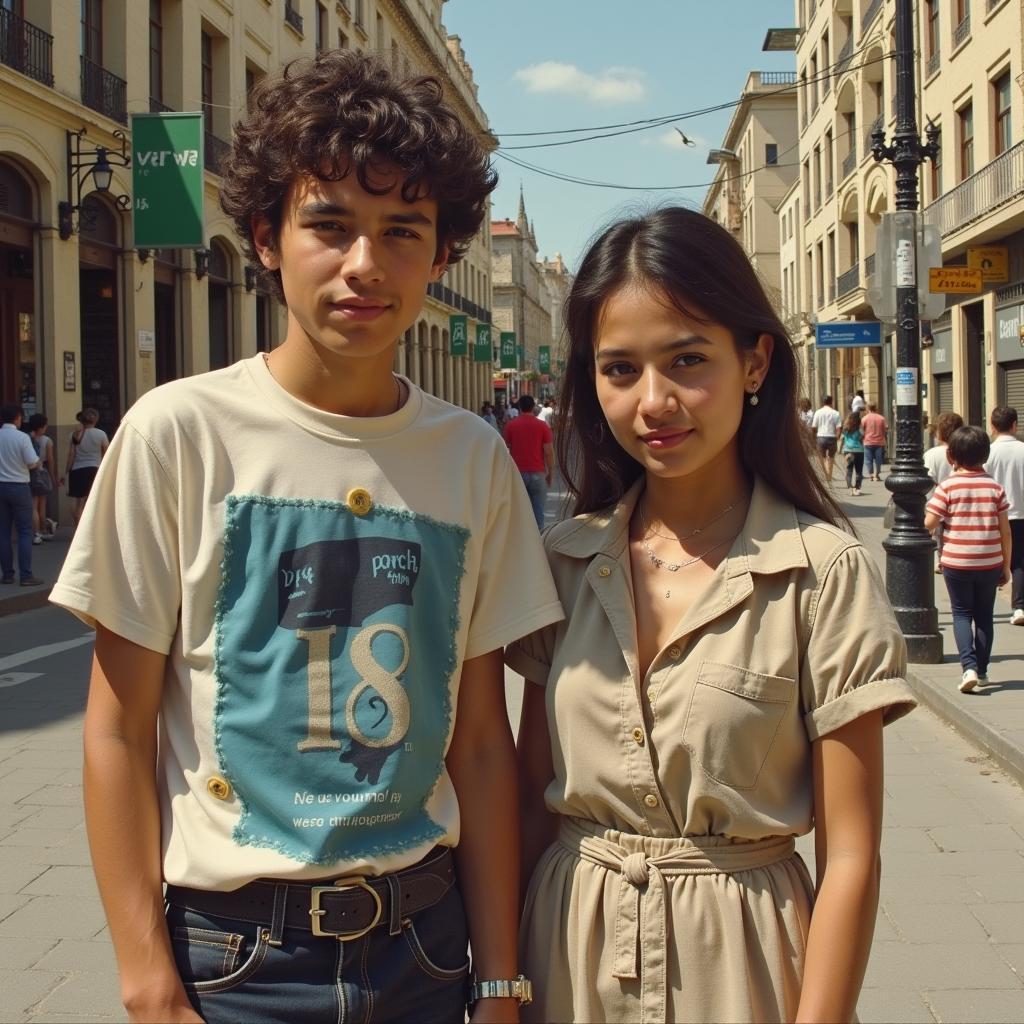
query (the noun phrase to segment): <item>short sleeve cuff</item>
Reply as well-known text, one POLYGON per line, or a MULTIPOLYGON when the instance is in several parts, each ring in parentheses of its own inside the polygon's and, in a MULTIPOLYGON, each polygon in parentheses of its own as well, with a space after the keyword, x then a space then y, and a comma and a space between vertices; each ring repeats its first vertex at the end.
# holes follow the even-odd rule
POLYGON ((528 653, 518 644, 513 644, 506 648, 504 657, 506 665, 529 681, 538 684, 546 684, 550 671, 550 666, 545 664, 528 653))
POLYGON ((557 600, 540 607, 530 609, 529 613, 516 620, 505 623, 498 627, 477 635, 472 635, 468 638, 464 657, 468 660, 501 648, 548 625, 561 621, 565 617, 561 605, 557 600))
POLYGON ((168 655, 174 642, 174 635, 167 635, 114 610, 96 608, 89 595, 74 588, 59 583, 51 590, 48 600, 72 613, 93 630, 100 624, 117 635, 159 654, 168 655))
POLYGON ((806 714, 804 718, 806 730, 812 742, 846 725, 867 713, 880 709, 884 709, 883 724, 887 725, 910 712, 918 703, 905 679, 897 677, 875 680, 848 690, 836 698, 806 714))

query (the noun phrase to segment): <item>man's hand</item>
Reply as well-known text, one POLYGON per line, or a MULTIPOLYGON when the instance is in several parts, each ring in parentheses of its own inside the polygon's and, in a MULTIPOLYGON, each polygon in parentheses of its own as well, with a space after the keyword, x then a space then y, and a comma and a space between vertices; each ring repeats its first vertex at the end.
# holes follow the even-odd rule
POLYGON ((1011 581, 1011 573, 1010 568, 1004 565, 1001 570, 998 587, 1002 587, 1011 581))
POLYGON ((194 1010, 184 993, 179 986, 179 998, 160 999, 153 994, 153 998, 127 1006, 129 1024, 151 1024, 156 1021, 162 1024, 204 1024, 203 1018, 194 1010))

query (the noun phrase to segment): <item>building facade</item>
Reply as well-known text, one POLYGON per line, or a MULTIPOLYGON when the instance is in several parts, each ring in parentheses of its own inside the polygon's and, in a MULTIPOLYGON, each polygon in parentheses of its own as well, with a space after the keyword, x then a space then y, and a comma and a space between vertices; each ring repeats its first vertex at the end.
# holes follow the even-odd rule
POLYGON ((551 306, 548 288, 538 258, 538 248, 533 228, 527 218, 524 198, 521 192, 517 220, 492 220, 493 323, 495 332, 515 332, 517 345, 523 350, 519 368, 512 380, 514 397, 522 393, 541 394, 540 346, 553 346, 551 306))
POLYGON ((703 212, 728 229, 743 246, 773 301, 780 301, 782 280, 778 239, 777 206, 796 178, 797 113, 794 72, 751 71, 748 76, 720 148, 710 151, 707 163, 719 165, 703 203, 703 212))
MULTIPOLYGON (((1024 145, 1021 141, 1022 6, 1012 0, 924 0, 914 5, 918 118, 922 133, 928 119, 939 127, 940 157, 921 166, 921 197, 926 219, 939 226, 943 266, 965 265, 979 247, 995 248, 1001 271, 988 271, 982 294, 946 297, 946 312, 932 324, 923 324, 923 406, 928 416, 953 408, 980 426, 995 403, 1024 400, 1024 353, 1018 333, 1024 289, 1024 145)), ((874 161, 871 133, 882 127, 889 142, 895 128, 895 0, 838 0, 832 3, 796 0, 800 178, 797 189, 780 207, 780 249, 786 249, 785 265, 798 254, 786 308, 813 402, 831 391, 841 409, 859 387, 891 416, 893 409, 894 324, 884 321, 881 347, 810 350, 808 330, 823 322, 878 319, 867 294, 875 270, 877 238, 883 214, 894 209, 895 171, 889 163, 874 161)))
POLYGON ((551 259, 541 259, 539 263, 543 282, 547 291, 547 298, 551 321, 551 335, 552 367, 551 380, 548 385, 549 389, 553 394, 560 385, 560 381, 568 351, 568 338, 566 334, 565 307, 575 277, 570 271, 565 263, 561 253, 556 252, 551 259))
MULTIPOLYGON (((219 163, 253 83, 289 60, 338 46, 378 52, 397 72, 437 74, 465 124, 484 135, 488 127, 459 38, 448 36, 441 21, 442 0, 141 0, 5 0, 0 7, 0 337, 0 396, 48 415, 62 461, 78 409, 95 405, 107 432, 116 429, 125 411, 141 394, 161 382, 215 368, 273 346, 285 337, 286 314, 246 266, 231 224, 218 209, 219 163), (117 164, 133 113, 172 110, 205 112, 204 249, 147 251, 131 248, 131 170, 117 164), (68 180, 69 151, 76 146, 95 161, 98 147, 110 153, 114 176, 107 191, 86 174, 81 207, 69 220, 58 204, 79 201, 75 185, 68 180)), ((399 345, 395 367, 434 394, 473 409, 490 391, 491 365, 450 355, 449 316, 455 312, 489 324, 491 301, 490 235, 487 220, 467 255, 429 293, 423 313, 399 345)))

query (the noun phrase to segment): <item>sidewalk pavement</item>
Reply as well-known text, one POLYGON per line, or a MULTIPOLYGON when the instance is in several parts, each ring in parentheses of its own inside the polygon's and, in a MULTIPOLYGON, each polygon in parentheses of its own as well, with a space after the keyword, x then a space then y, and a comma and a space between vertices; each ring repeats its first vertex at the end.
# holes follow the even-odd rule
MULTIPOLYGON (((952 615, 942 576, 933 574, 934 592, 944 651, 943 661, 936 665, 912 665, 907 677, 919 700, 1000 764, 1005 770, 1024 786, 1024 627, 1010 626, 1009 586, 1001 589, 997 597, 995 637, 989 677, 991 684, 970 694, 960 694, 957 687, 962 675, 952 634, 952 615)), ((33 571, 46 585, 34 588, 0 587, 0 616, 43 606, 59 572, 70 541, 71 529, 62 525, 53 541, 33 547, 33 571)), ((837 466, 835 494, 849 515, 862 541, 872 553, 884 575, 886 558, 882 543, 887 533, 882 521, 889 494, 883 483, 865 481, 860 497, 848 497, 837 466)), ((559 502, 554 491, 549 500, 549 518, 559 502)))
MULTIPOLYGON (((1010 585, 997 591, 993 648, 989 674, 990 684, 969 694, 961 694, 958 689, 962 674, 953 637, 950 605, 943 577, 933 573, 935 603, 943 646, 943 660, 935 665, 911 664, 907 678, 919 700, 987 754, 1024 786, 1024 627, 1010 626, 1010 585)), ((840 486, 838 466, 835 493, 852 520, 860 538, 874 557, 884 577, 886 557, 882 544, 888 532, 883 527, 884 509, 890 494, 882 482, 864 481, 861 496, 847 496, 846 486, 840 486)))

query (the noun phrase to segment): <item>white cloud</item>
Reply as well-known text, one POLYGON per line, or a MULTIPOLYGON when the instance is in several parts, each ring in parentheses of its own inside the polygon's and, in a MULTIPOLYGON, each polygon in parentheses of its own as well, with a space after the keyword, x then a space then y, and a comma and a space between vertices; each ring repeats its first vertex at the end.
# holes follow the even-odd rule
POLYGON ((627 67, 610 67, 595 75, 588 73, 573 65, 552 61, 547 61, 520 69, 515 72, 515 78, 524 83, 530 93, 558 93, 579 96, 601 103, 616 103, 635 102, 644 98, 646 90, 643 80, 644 74, 641 70, 627 67))

